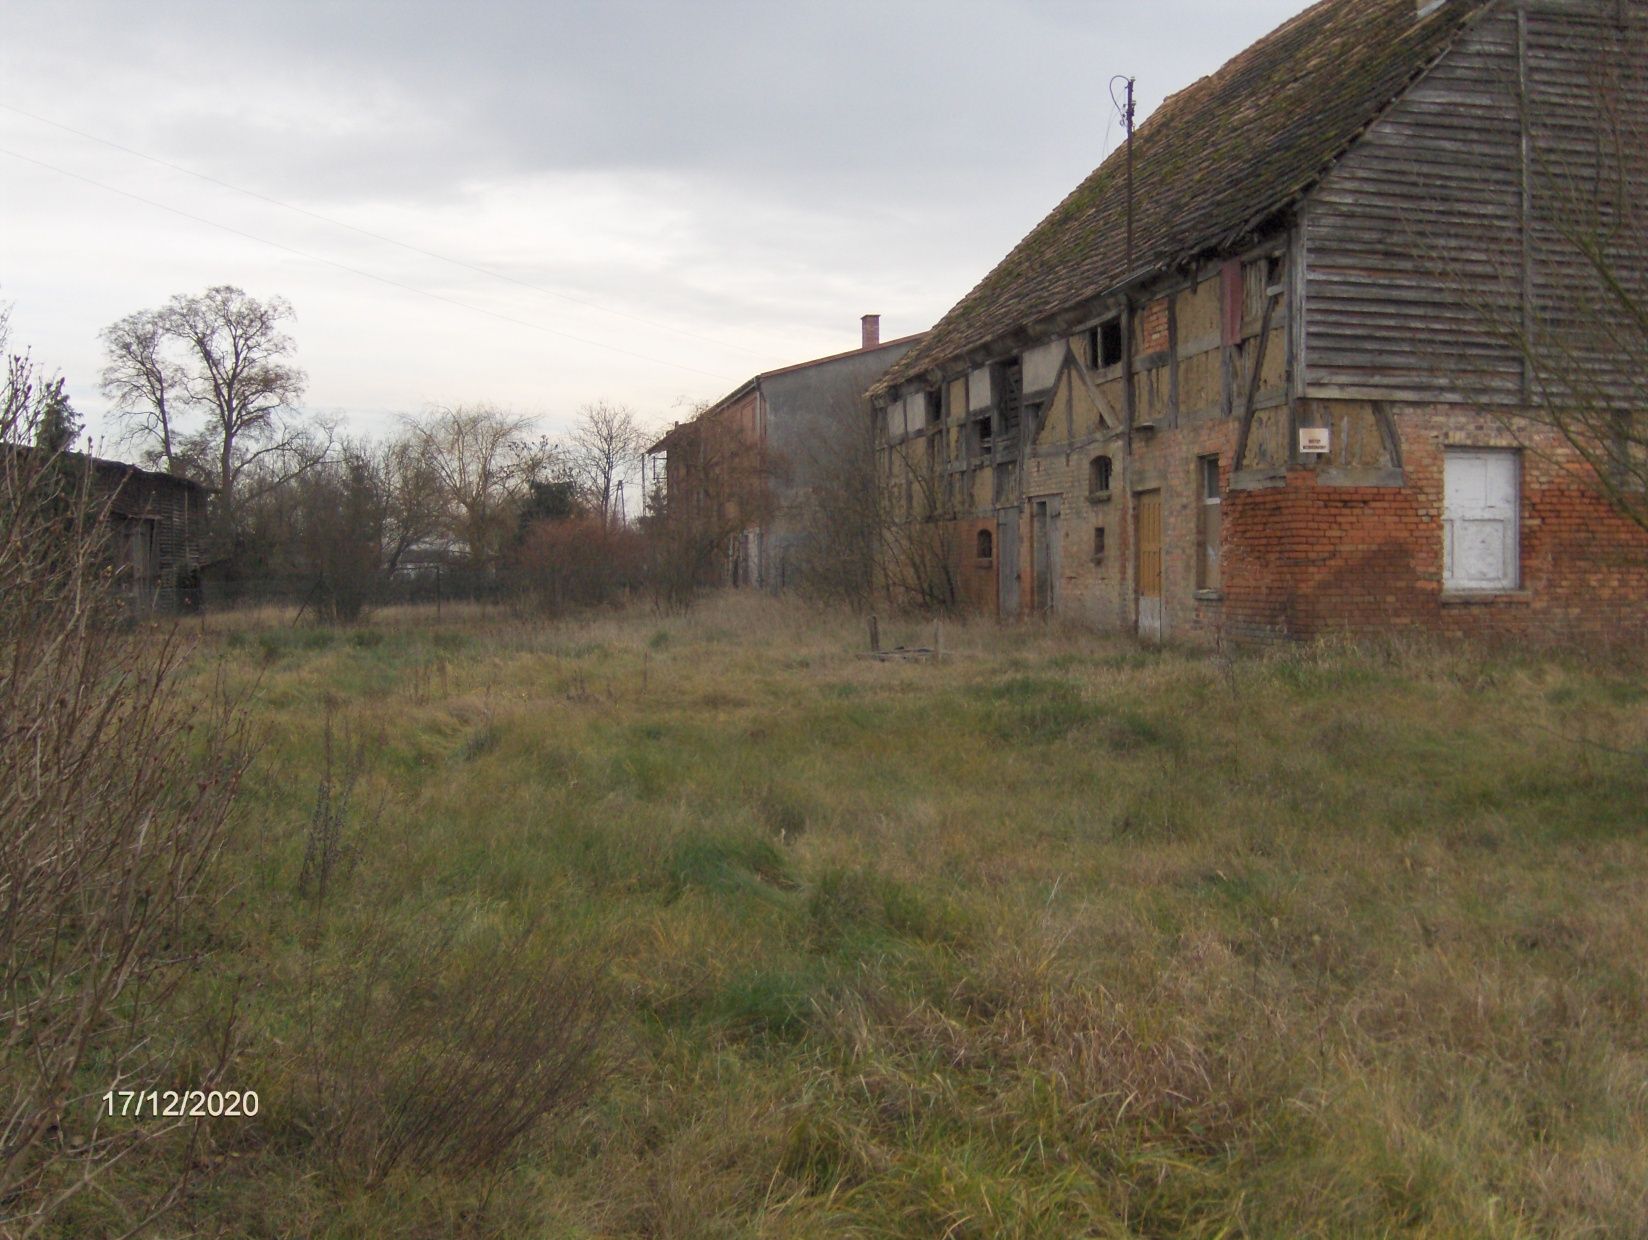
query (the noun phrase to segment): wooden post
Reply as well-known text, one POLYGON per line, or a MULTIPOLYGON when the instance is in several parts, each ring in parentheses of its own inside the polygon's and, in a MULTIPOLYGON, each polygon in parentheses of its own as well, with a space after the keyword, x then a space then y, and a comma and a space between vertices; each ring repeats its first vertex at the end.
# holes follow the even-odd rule
POLYGON ((868 628, 870 648, 872 653, 879 653, 880 649, 878 617, 872 613, 868 619, 868 628))

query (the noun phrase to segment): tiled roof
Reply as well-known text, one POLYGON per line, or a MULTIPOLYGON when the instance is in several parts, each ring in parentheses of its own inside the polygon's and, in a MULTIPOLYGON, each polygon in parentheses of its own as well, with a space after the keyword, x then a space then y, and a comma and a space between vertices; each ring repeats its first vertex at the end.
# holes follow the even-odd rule
POLYGON ((891 367, 874 392, 996 340, 1015 329, 1115 290, 1139 276, 1171 268, 1199 254, 1236 246, 1261 224, 1302 197, 1373 119, 1444 52, 1465 22, 1491 0, 1449 0, 1421 18, 1415 0, 1323 0, 1256 43, 1213 73, 1170 97, 1137 129, 1134 145, 1134 260, 1126 261, 1126 146, 1122 144, 934 327, 924 342, 891 367))

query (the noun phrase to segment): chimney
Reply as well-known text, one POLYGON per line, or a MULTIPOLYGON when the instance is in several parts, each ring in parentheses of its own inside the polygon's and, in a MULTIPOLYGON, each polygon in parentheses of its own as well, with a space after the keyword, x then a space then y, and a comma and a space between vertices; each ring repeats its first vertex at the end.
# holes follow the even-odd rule
POLYGON ((876 314, 866 314, 861 317, 861 349, 870 349, 878 347, 880 343, 880 316, 876 314))

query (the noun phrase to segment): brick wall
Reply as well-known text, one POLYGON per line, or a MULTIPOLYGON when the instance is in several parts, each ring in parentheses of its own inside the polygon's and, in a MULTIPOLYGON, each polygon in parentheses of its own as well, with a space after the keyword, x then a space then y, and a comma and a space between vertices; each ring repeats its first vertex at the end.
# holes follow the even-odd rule
POLYGON ((1328 486, 1312 469, 1292 469, 1281 487, 1227 494, 1224 517, 1225 596, 1219 619, 1228 635, 1238 638, 1309 637, 1330 631, 1371 632, 1421 630, 1449 634, 1496 635, 1551 642, 1638 640, 1648 635, 1648 536, 1608 505, 1586 482, 1584 468, 1553 434, 1522 435, 1522 444, 1492 417, 1458 409, 1409 407, 1394 411, 1405 466, 1403 487, 1328 486), (1520 589, 1489 595, 1450 595, 1443 590, 1443 462, 1448 447, 1517 448, 1520 459, 1520 589))

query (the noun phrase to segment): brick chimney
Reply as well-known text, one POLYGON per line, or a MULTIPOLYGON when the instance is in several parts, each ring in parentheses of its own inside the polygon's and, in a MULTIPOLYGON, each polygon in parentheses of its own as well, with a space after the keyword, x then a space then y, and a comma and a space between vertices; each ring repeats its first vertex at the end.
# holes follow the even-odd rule
POLYGON ((880 343, 880 316, 876 314, 866 314, 861 317, 861 349, 870 349, 878 347, 880 343))

